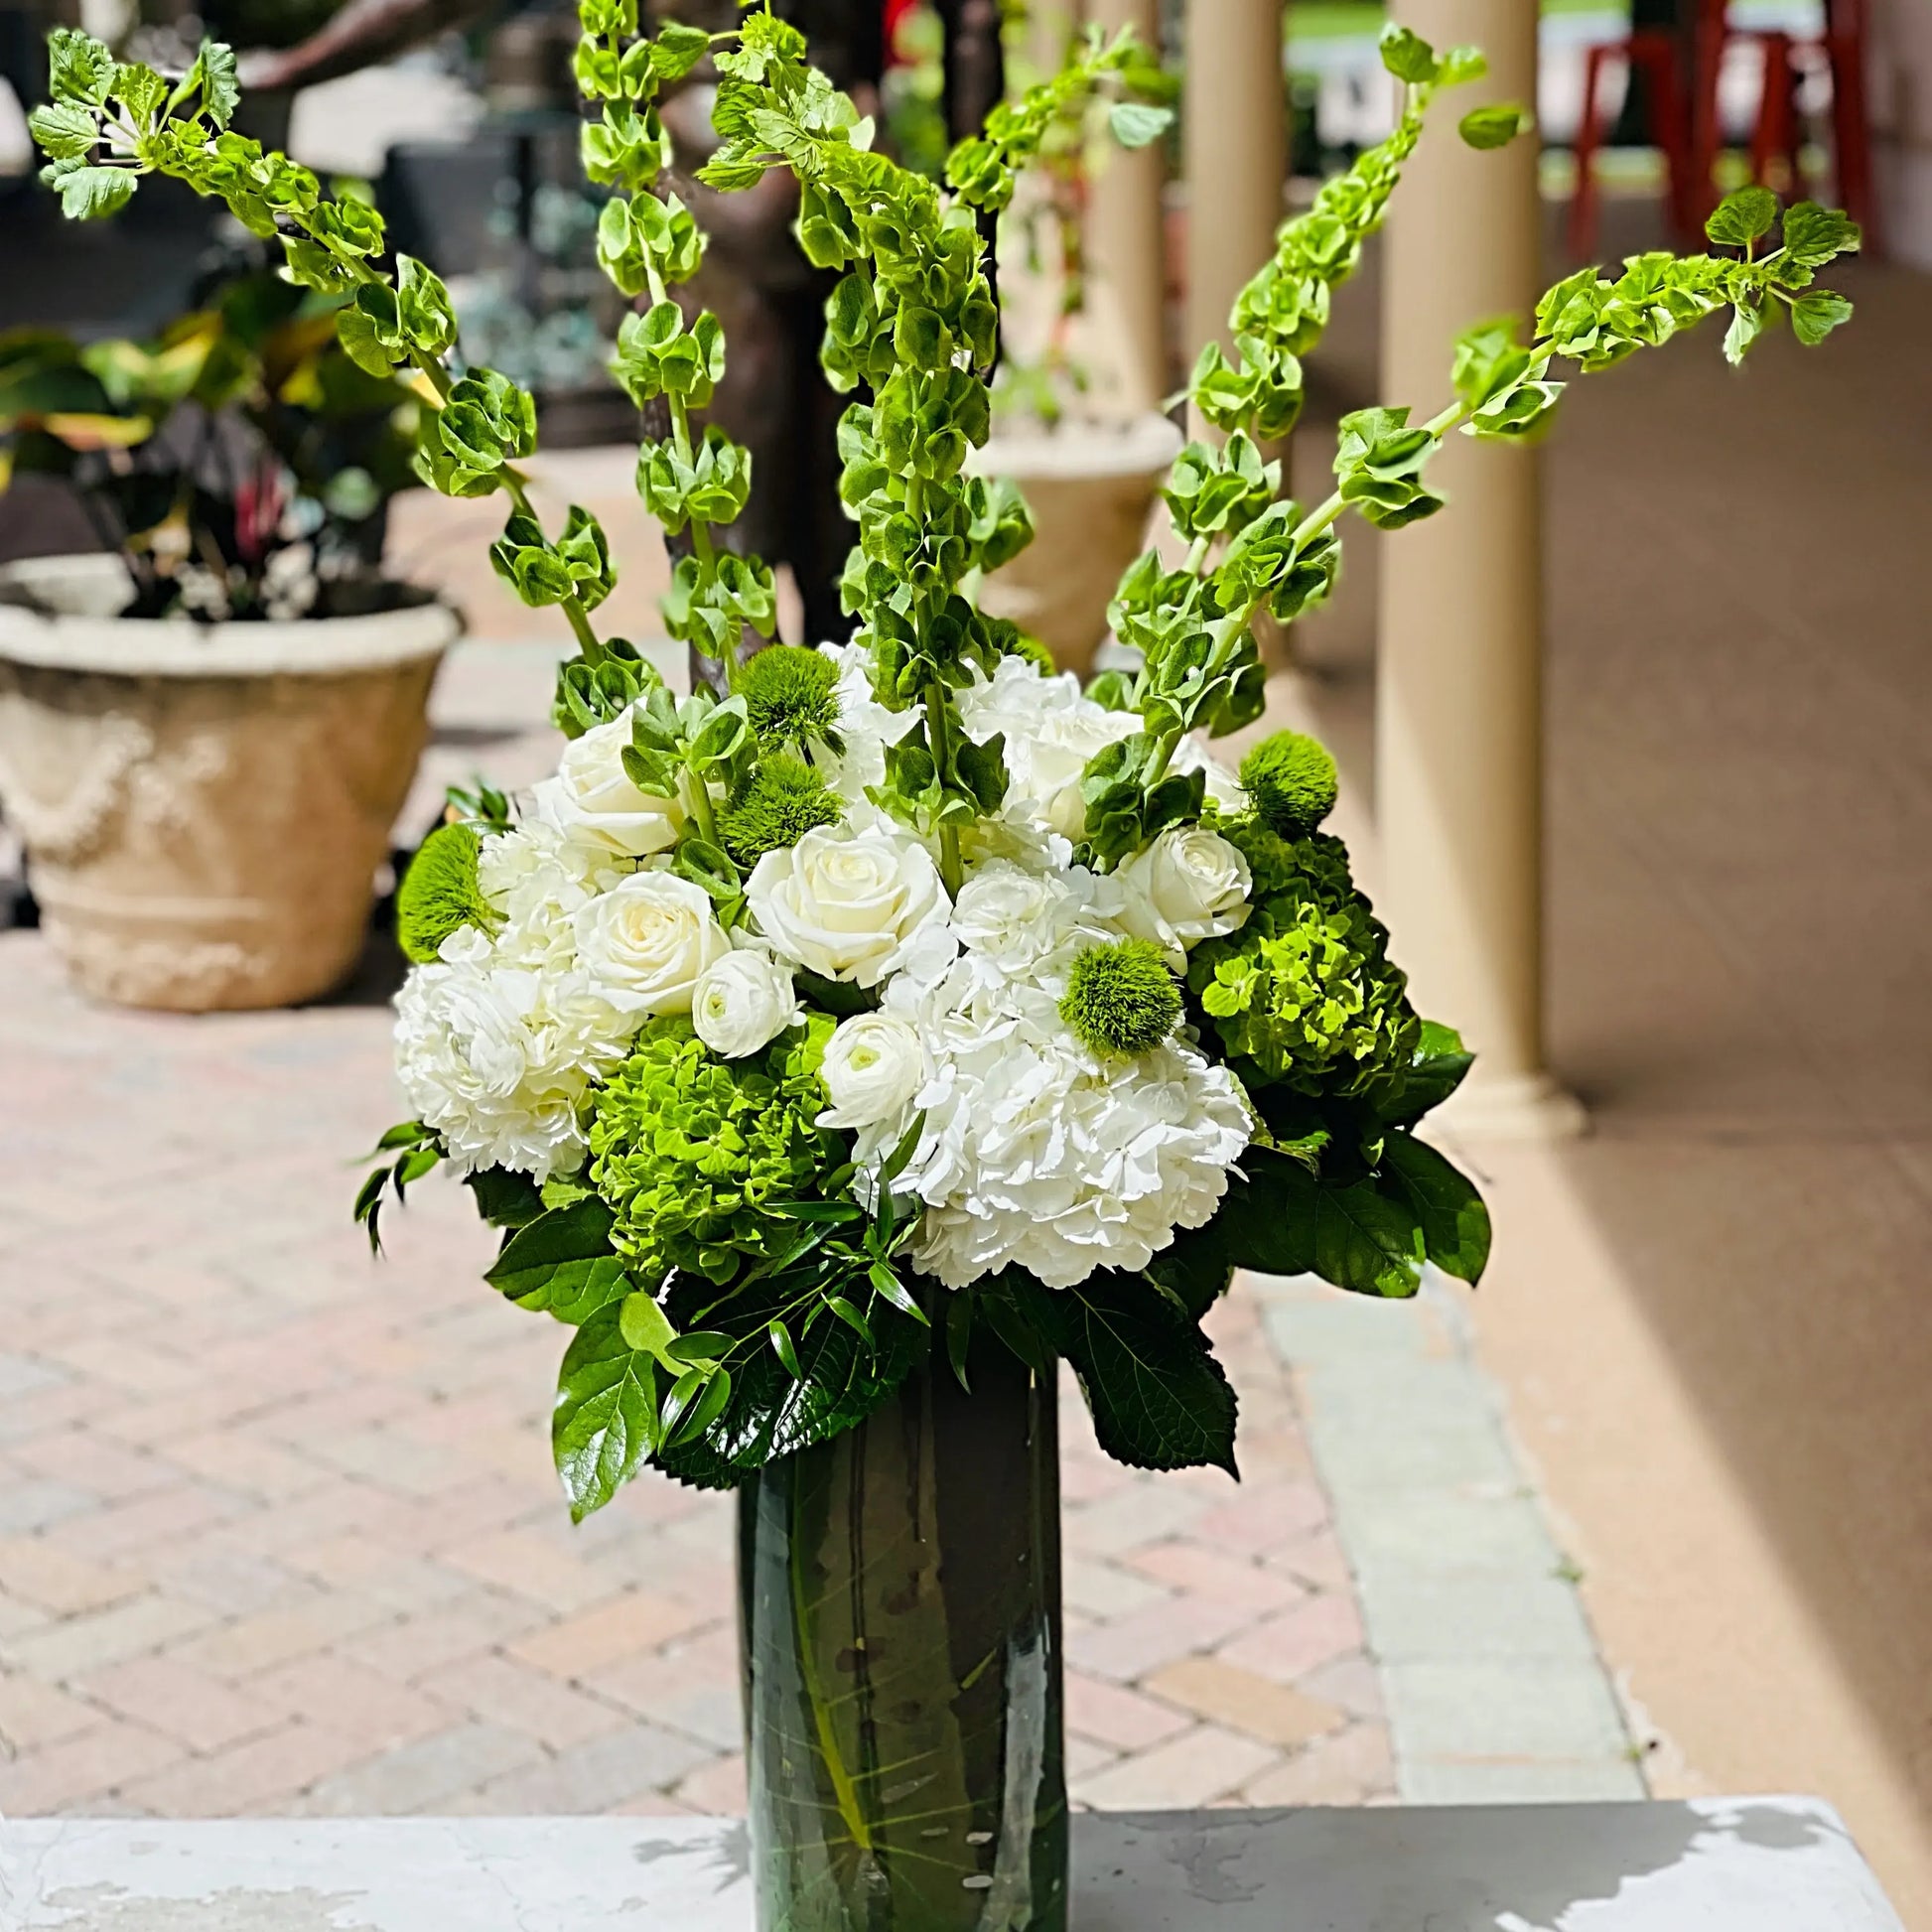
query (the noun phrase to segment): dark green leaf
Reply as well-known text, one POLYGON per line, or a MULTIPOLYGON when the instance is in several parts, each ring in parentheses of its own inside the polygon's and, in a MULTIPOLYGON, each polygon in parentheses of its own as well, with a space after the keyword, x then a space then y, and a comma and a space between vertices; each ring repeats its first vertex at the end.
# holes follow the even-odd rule
POLYGON ((1381 1153, 1382 1185, 1409 1208, 1421 1227, 1428 1259, 1445 1272, 1473 1285, 1479 1282, 1490 1254, 1491 1230, 1489 1212, 1474 1185, 1437 1150, 1405 1133, 1390 1134, 1381 1153))
POLYGON ((521 1228, 539 1218, 545 1210, 540 1189, 530 1176, 518 1172, 500 1169, 475 1170, 464 1176, 464 1184, 473 1191, 481 1217, 489 1225, 510 1229, 521 1228))
POLYGON ((1389 1124, 1412 1124, 1446 1100, 1460 1085, 1474 1061, 1474 1055, 1465 1049, 1455 1031, 1439 1023, 1424 1021, 1413 1064, 1384 1096, 1378 1087, 1369 1097, 1378 1118, 1389 1124))
POLYGON ((630 1283, 610 1244, 611 1211, 598 1196, 589 1195, 547 1211, 516 1232, 484 1279, 512 1302, 533 1311, 548 1311, 561 1320, 578 1324, 629 1292, 630 1283))
POLYGON ((945 1329, 949 1365, 961 1389, 970 1393, 967 1365, 973 1326, 974 1296, 970 1289, 954 1292, 947 1304, 945 1329))
POLYGON ((1238 1475, 1234 1454, 1236 1397, 1197 1326, 1166 1297, 1140 1277, 1102 1272, 1073 1288, 1053 1291, 1011 1273, 1002 1281, 1042 1340, 1072 1364, 1086 1396, 1101 1448, 1128 1466, 1163 1469, 1209 1464, 1238 1475))
POLYGON ((1357 1293, 1398 1300, 1414 1295, 1419 1287, 1424 1253, 1422 1231, 1414 1211, 1404 1202, 1381 1193, 1369 1180, 1342 1186, 1316 1184, 1312 1272, 1336 1286, 1357 1293))
POLYGON ((564 1357, 552 1426, 553 1453, 576 1522, 607 1503, 640 1466, 655 1441, 654 1400, 655 1371, 649 1354, 630 1348, 621 1335, 617 1309, 608 1307, 594 1313, 577 1333, 564 1357))
POLYGON ((767 1324, 767 1334, 773 1350, 794 1380, 803 1381, 803 1370, 789 1329, 781 1318, 775 1317, 767 1324))

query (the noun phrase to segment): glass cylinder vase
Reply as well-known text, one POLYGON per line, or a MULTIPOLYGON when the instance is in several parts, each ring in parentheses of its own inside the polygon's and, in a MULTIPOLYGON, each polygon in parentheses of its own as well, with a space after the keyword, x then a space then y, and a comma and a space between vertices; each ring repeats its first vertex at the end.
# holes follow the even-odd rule
POLYGON ((972 1352, 967 1395, 942 1359, 911 1375, 896 1397, 854 1430, 766 1466, 740 1491, 740 1573, 752 1848, 759 1932, 1063 1932, 1067 1916, 1067 1829, 1064 1775, 1056 1409, 1054 1387, 991 1341, 972 1352))

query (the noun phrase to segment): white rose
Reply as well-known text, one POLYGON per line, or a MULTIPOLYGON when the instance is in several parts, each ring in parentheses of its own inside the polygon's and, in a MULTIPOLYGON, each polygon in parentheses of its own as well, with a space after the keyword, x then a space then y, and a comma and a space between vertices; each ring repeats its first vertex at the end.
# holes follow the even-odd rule
POLYGON ((748 948, 729 952, 706 966, 698 978, 691 1003, 693 1027, 701 1042, 724 1058, 742 1058, 759 1050, 795 1021, 800 1010, 790 973, 765 952, 748 948))
POLYGON ((1247 922, 1252 878, 1245 858, 1227 839, 1199 826, 1170 829, 1116 871, 1114 878, 1126 897, 1117 922, 1131 934, 1156 941, 1174 954, 1203 939, 1232 932, 1247 922))
POLYGON ((555 775, 536 784, 534 795, 539 813, 574 842, 634 858, 666 851, 676 842, 685 820, 684 807, 674 798, 641 792, 622 767, 621 752, 632 740, 628 714, 589 731, 566 747, 555 775))
POLYGON ((714 916, 709 895, 694 883, 664 871, 630 875, 571 915, 579 958, 597 994, 620 1011, 651 1015, 690 1013, 699 976, 730 949, 730 939, 714 916))
POLYGON ((916 957, 923 971, 942 970, 953 950, 947 925, 950 904, 929 853, 910 837, 887 831, 857 833, 822 827, 807 832, 795 847, 767 852, 759 858, 747 887, 748 903, 763 936, 778 954, 817 974, 870 988, 916 957))
POLYGON ((918 1091, 925 1077, 925 1056, 919 1033, 908 1023, 887 1014, 870 1012, 840 1023, 825 1049, 820 1073, 833 1106, 818 1116, 817 1125, 856 1131, 896 1120, 918 1091))

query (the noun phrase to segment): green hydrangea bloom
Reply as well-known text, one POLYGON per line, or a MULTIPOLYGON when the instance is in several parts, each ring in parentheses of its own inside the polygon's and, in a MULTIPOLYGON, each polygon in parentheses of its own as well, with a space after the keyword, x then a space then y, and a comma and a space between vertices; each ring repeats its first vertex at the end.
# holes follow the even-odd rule
POLYGON ((450 823, 435 828, 416 852, 398 887, 396 897, 396 927, 398 942, 407 959, 418 964, 436 960, 443 940, 466 925, 492 931, 499 920, 483 896, 478 880, 479 836, 468 824, 450 823))
POLYGON ((1406 996, 1406 977, 1387 956, 1387 934, 1349 875, 1345 850, 1336 839, 1317 835, 1291 841, 1246 816, 1222 821, 1215 827, 1244 853, 1254 878, 1253 910, 1240 932, 1197 945, 1188 961, 1188 986, 1231 1056, 1260 1077, 1311 1095, 1353 1095, 1375 1077, 1409 1065, 1420 1036, 1420 1023, 1406 996))
POLYGON ((798 1225, 761 1212, 761 1203, 813 1197, 821 1175, 845 1159, 839 1141, 812 1123, 825 1104, 817 1072, 834 1022, 814 1015, 804 1029, 788 1033, 759 1055, 728 1063, 708 1052, 683 1017, 654 1019, 639 1036, 630 1056, 594 1097, 590 1126, 591 1180, 616 1215, 613 1242, 640 1280, 655 1285, 677 1269, 723 1284, 735 1278, 747 1262, 768 1256, 795 1234, 798 1225))

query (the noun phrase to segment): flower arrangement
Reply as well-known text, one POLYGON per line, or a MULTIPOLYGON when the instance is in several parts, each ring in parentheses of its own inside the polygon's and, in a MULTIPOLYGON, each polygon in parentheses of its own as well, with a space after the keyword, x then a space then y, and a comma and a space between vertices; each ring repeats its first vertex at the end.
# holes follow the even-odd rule
MULTIPOLYGON (((457 324, 440 282, 407 257, 385 269, 379 217, 231 131, 232 59, 211 47, 179 81, 115 63, 83 35, 55 36, 55 102, 34 120, 71 213, 105 212, 155 170, 220 197, 255 233, 281 238, 291 281, 339 297, 344 348, 374 375, 412 365, 436 394, 417 441, 418 474, 446 493, 508 499, 495 565, 528 605, 561 607, 581 647, 561 674, 554 715, 571 740, 554 774, 515 804, 484 789, 424 846, 399 893, 399 933, 414 965, 397 1003, 398 1070, 416 1117, 390 1132, 356 1209, 374 1240, 382 1206, 440 1164, 459 1172, 505 1242, 487 1280, 508 1300, 570 1325, 554 1418, 555 1457, 575 1513, 599 1508, 645 1462, 717 1486, 853 1427, 936 1349, 960 1377, 982 1332, 1036 1369, 1073 1364, 1106 1449, 1137 1466, 1234 1465, 1235 1400, 1198 1325, 1237 1268, 1319 1275, 1347 1291, 1409 1296, 1428 1262, 1473 1283, 1484 1269, 1490 1225, 1475 1188, 1416 1132, 1470 1064, 1453 1032, 1421 1019, 1340 843, 1323 831, 1336 773, 1319 745, 1277 733, 1227 773, 1198 745, 1261 715, 1255 616, 1298 617, 1333 588, 1345 512, 1392 530, 1440 510, 1425 473, 1449 433, 1517 440, 1545 428, 1562 392, 1558 363, 1594 372, 1727 308, 1732 359, 1781 315, 1812 344, 1851 312, 1814 277, 1859 238, 1846 218, 1805 203, 1783 211, 1760 190, 1730 197, 1710 223, 1720 254, 1637 256, 1613 279, 1586 269, 1548 292, 1528 333, 1488 323, 1455 344, 1445 408, 1359 410, 1342 421, 1332 493, 1311 507, 1283 499, 1261 446, 1290 429, 1303 403, 1302 367, 1439 94, 1481 73, 1481 57, 1390 29, 1382 53, 1404 95, 1397 130, 1321 191, 1238 300, 1234 351, 1204 350, 1188 393, 1226 440, 1185 449, 1166 487, 1182 561, 1148 553, 1122 582, 1111 619, 1140 665, 1079 688, 961 592, 1029 539, 1018 494, 961 473, 986 436, 997 318, 981 225, 1072 100, 1120 75, 1132 43, 1084 41, 1064 73, 1003 108, 951 155, 943 188, 871 150, 871 127, 809 63, 802 36, 762 6, 722 36, 673 25, 640 38, 635 0, 583 0, 584 165, 615 192, 599 227, 603 268, 642 309, 625 320, 615 368, 646 418, 637 484, 679 556, 664 619, 708 673, 681 697, 592 621, 616 574, 602 531, 582 509, 546 533, 515 469, 535 437, 532 399, 500 374, 452 362, 457 324), (851 642, 745 650, 774 630, 770 573, 720 540, 747 497, 747 453, 696 420, 724 366, 720 324, 676 303, 705 240, 674 194, 654 92, 708 59, 719 75, 709 185, 729 192, 791 169, 806 255, 842 275, 828 302, 824 370, 846 393, 843 495, 859 533, 844 579, 851 642)), ((1465 115, 1464 139, 1499 146, 1526 118, 1510 106, 1465 115)))

